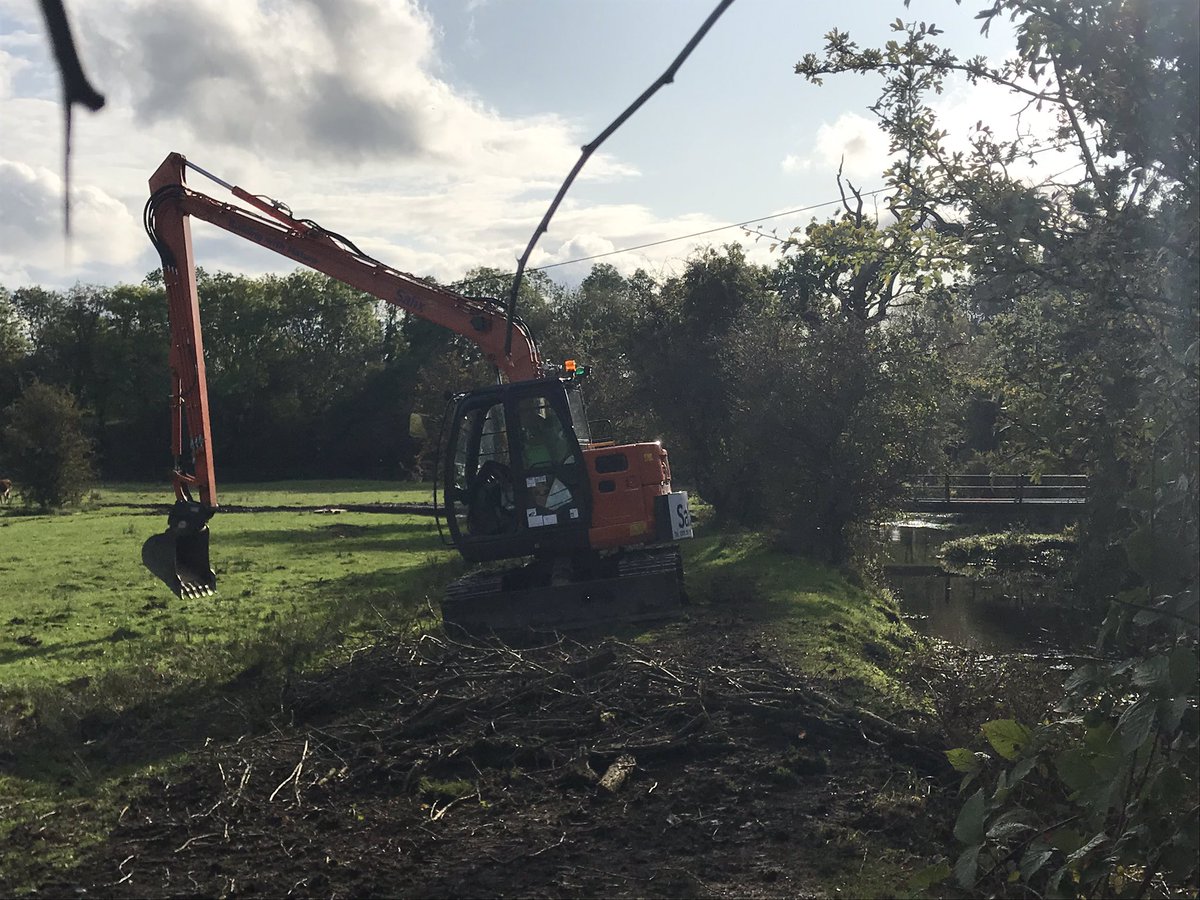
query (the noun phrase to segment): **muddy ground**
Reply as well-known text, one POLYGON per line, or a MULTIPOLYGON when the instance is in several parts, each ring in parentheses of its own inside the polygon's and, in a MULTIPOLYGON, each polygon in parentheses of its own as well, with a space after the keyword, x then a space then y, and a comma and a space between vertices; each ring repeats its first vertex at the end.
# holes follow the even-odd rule
MULTIPOLYGON (((602 638, 517 647, 430 637, 369 648, 318 679, 290 686, 272 723, 249 725, 241 740, 212 743, 163 775, 125 783, 119 820, 104 842, 85 851, 76 867, 38 886, 37 894, 59 896, 481 896, 832 897, 903 891, 899 873, 918 870, 946 853, 957 800, 936 726, 920 716, 893 713, 886 721, 830 697, 829 687, 805 681, 739 622, 701 608, 648 643, 602 638)), ((32 824, 11 838, 32 845, 45 837, 32 824)))

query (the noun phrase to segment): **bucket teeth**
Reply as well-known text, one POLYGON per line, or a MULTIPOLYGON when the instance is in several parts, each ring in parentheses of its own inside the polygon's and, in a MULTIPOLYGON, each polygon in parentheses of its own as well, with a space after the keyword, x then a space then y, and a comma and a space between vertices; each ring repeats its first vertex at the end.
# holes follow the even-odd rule
POLYGON ((178 593, 182 597, 188 599, 197 599, 209 596, 214 596, 216 593, 215 589, 207 584, 201 583, 188 583, 181 580, 178 593))
POLYGON ((181 537, 173 530, 154 535, 144 543, 142 551, 143 564, 149 571, 166 584, 175 595, 185 599, 197 599, 214 595, 216 591, 216 578, 208 563, 208 531, 205 527, 200 533, 181 537))

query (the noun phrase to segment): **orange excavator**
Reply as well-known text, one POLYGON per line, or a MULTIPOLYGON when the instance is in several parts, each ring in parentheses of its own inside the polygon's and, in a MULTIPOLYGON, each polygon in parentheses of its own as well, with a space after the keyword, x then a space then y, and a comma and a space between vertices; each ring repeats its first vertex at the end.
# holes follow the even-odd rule
POLYGON ((209 558, 210 522, 218 507, 200 316, 190 218, 203 220, 474 341, 498 373, 498 383, 452 397, 444 419, 433 499, 439 529, 470 564, 525 559, 524 563, 474 572, 449 585, 441 602, 444 622, 470 631, 574 628, 610 622, 665 618, 677 612, 682 601, 682 570, 677 540, 692 537, 687 492, 673 491, 667 451, 657 442, 623 444, 592 440, 580 388, 587 366, 546 364, 525 324, 495 300, 468 297, 390 267, 366 255, 345 237, 294 215, 286 205, 227 183, 173 152, 150 178, 151 195, 145 210, 145 228, 161 257, 169 309, 172 394, 171 443, 175 500, 166 532, 153 536, 143 547, 143 563, 179 596, 195 597, 214 593, 217 581, 209 558), (188 169, 212 179, 244 205, 220 201, 186 186, 188 169))

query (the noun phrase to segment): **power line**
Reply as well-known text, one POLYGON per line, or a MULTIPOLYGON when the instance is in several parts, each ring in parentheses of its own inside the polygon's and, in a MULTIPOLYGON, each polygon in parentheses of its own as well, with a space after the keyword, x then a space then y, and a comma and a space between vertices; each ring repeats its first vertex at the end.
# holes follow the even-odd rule
MULTIPOLYGON (((727 230, 811 211, 825 207, 842 203, 842 199, 833 199, 787 211, 755 218, 691 233, 667 238, 537 267, 529 269, 530 272, 541 272, 551 269, 596 260, 680 241, 701 237, 727 230)), ((455 288, 461 288, 490 278, 501 277, 512 277, 515 273, 509 272, 456 282, 448 286, 455 288)), ((1030 151, 1028 155, 1034 155, 1061 150, 1074 146, 1073 142, 1068 141, 1061 143, 1049 145, 1030 151)), ((862 197, 874 196, 886 192, 889 188, 879 188, 861 193, 862 197)), ((761 232, 754 232, 764 237, 761 232)))
MULTIPOLYGON (((734 228, 739 228, 769 220, 798 214, 827 206, 841 203, 841 199, 837 199, 766 216, 756 218, 675 237, 668 238, 572 260, 541 266, 533 271, 539 271, 586 261, 657 246, 669 243, 703 236, 734 228)), ((871 196, 884 192, 887 188, 882 188, 863 193, 862 196, 871 196)))
MULTIPOLYGON (((794 209, 708 229, 649 242, 537 267, 530 269, 531 272, 541 272, 549 269, 586 262, 621 254, 663 245, 674 242, 697 238, 731 229, 745 227, 753 224, 807 212, 821 208, 842 203, 842 199, 834 199, 794 209)), ((513 273, 497 273, 497 274, 453 283, 450 287, 459 288, 495 277, 510 277, 513 273)), ((872 196, 885 192, 888 188, 880 188, 862 193, 863 197, 872 196)))

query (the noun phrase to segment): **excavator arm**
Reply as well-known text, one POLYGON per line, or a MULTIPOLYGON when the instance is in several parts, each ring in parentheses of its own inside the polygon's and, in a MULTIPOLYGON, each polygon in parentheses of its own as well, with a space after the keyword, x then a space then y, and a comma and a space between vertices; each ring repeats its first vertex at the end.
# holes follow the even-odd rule
POLYGON ((223 181, 172 152, 149 180, 151 195, 145 210, 146 229, 162 260, 168 304, 171 341, 169 359, 172 386, 171 447, 174 460, 173 483, 176 502, 169 515, 167 534, 154 537, 143 547, 143 562, 179 594, 211 593, 216 579, 208 565, 208 520, 218 508, 203 346, 190 219, 198 218, 356 288, 376 298, 450 330, 475 343, 503 377, 510 382, 537 379, 545 374, 536 343, 523 324, 515 321, 512 346, 506 351, 507 316, 499 302, 467 297, 387 266, 363 253, 348 240, 308 220, 297 219, 287 206, 223 181), (214 180, 251 209, 216 199, 186 187, 185 174, 189 168, 214 180))

